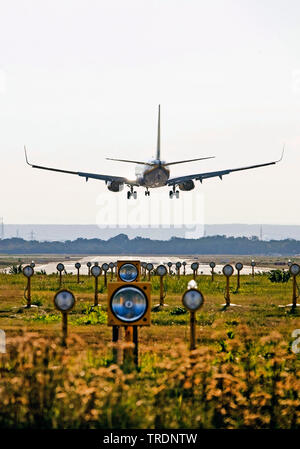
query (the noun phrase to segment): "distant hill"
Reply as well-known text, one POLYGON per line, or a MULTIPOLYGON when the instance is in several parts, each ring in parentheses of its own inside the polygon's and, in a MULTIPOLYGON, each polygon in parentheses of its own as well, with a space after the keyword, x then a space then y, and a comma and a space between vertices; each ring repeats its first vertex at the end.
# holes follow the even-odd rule
POLYGON ((4 239, 0 240, 0 253, 5 254, 116 254, 120 255, 131 254, 148 255, 162 254, 177 255, 226 254, 253 255, 293 255, 300 254, 300 241, 291 239, 279 240, 263 241, 254 236, 250 238, 243 237, 210 236, 197 239, 188 239, 173 237, 169 240, 152 240, 148 238, 137 237, 130 240, 126 234, 120 234, 107 240, 95 239, 87 239, 79 238, 72 241, 68 240, 64 242, 55 241, 49 242, 29 241, 19 238, 4 239))
POLYGON ((141 227, 129 227, 107 226, 100 227, 96 225, 86 224, 4 224, 2 229, 0 225, 0 238, 11 238, 16 237, 26 240, 49 241, 56 241, 75 240, 79 238, 90 239, 99 239, 106 240, 119 234, 126 234, 131 239, 138 237, 149 238, 155 240, 168 240, 172 237, 185 238, 198 238, 210 236, 223 235, 230 237, 247 237, 256 236, 264 240, 281 240, 291 238, 296 240, 300 240, 300 225, 273 225, 267 224, 263 225, 255 224, 200 224, 196 226, 185 226, 177 227, 173 226, 141 227))

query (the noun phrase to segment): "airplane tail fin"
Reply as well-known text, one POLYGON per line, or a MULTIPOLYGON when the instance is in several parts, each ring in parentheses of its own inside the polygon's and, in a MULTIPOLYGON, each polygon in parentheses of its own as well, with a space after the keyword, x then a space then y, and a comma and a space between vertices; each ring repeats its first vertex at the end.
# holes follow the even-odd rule
POLYGON ((156 159, 160 161, 160 104, 158 107, 158 127, 157 142, 157 146, 156 159))

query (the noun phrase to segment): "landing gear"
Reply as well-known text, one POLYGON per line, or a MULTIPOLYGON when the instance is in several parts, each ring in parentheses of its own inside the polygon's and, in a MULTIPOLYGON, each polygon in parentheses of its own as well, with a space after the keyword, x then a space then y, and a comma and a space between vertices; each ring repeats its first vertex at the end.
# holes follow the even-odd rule
POLYGON ((150 196, 150 191, 147 189, 146 188, 145 195, 146 196, 150 196))
POLYGON ((179 196, 179 190, 175 190, 175 186, 173 186, 173 191, 172 189, 169 193, 169 198, 171 199, 175 196, 178 200, 179 196))
POLYGON ((133 190, 133 188, 131 185, 130 189, 131 190, 127 192, 127 199, 131 199, 129 198, 133 197, 133 199, 137 199, 137 192, 133 190))

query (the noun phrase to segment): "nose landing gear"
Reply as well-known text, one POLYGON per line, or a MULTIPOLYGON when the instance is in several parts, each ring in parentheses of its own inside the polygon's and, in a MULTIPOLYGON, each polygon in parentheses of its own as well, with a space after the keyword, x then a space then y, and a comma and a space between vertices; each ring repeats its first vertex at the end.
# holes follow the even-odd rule
POLYGON ((145 192, 145 196, 150 196, 150 190, 149 192, 148 187, 145 192))

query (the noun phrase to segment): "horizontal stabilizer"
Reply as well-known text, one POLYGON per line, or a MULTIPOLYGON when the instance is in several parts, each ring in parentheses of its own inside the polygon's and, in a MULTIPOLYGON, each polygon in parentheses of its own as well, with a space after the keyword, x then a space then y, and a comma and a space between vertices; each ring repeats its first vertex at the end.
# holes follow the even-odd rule
POLYGON ((167 166, 179 164, 190 162, 198 161, 203 160, 215 158, 215 156, 210 156, 212 157, 195 158, 197 159, 184 160, 178 161, 168 163, 164 163, 161 165, 167 166))

